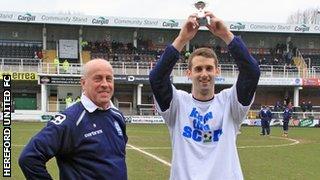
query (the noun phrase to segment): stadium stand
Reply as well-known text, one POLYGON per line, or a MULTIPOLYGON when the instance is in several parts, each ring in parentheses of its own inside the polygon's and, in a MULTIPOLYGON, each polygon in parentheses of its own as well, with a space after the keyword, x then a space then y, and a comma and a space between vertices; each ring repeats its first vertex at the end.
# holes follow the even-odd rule
MULTIPOLYGON (((166 46, 177 33, 177 29, 169 27, 142 27, 130 24, 121 26, 111 24, 116 21, 109 18, 109 24, 96 25, 88 24, 63 24, 59 22, 21 22, 13 20, 4 20, 0 19, 0 67, 0 73, 12 73, 17 72, 21 74, 14 81, 17 88, 13 98, 23 99, 17 102, 17 112, 22 111, 23 103, 34 103, 33 110, 40 113, 62 111, 65 107, 64 99, 68 93, 72 93, 75 98, 81 94, 81 89, 78 81, 80 76, 82 64, 93 58, 103 58, 111 62, 115 70, 117 88, 113 99, 116 105, 127 114, 155 114, 153 101, 148 79, 145 79, 166 46), (66 71, 62 64, 66 59, 70 64, 66 71), (34 79, 25 79, 31 73, 36 75, 34 79), (63 52, 61 40, 65 40, 64 48, 70 48, 63 52), (56 66, 54 62, 55 57, 61 62, 56 66), (28 88, 23 87, 28 84, 28 88)), ((252 110, 259 110, 261 105, 273 106, 275 102, 288 95, 296 106, 296 110, 300 113, 299 104, 300 99, 312 100, 314 107, 314 113, 319 112, 320 98, 317 93, 320 86, 318 82, 320 75, 320 41, 319 32, 312 33, 284 31, 275 32, 271 31, 239 30, 235 29, 234 33, 242 37, 248 46, 249 50, 260 64, 262 79, 259 85, 255 102, 252 110)), ((218 56, 222 73, 218 80, 217 92, 222 87, 229 86, 238 72, 234 62, 226 47, 220 40, 213 38, 206 38, 209 32, 201 30, 197 36, 192 40, 181 54, 180 60, 177 64, 172 75, 172 79, 180 89, 189 89, 190 84, 184 76, 187 65, 186 52, 191 52, 199 46, 206 46, 214 49, 218 56)))

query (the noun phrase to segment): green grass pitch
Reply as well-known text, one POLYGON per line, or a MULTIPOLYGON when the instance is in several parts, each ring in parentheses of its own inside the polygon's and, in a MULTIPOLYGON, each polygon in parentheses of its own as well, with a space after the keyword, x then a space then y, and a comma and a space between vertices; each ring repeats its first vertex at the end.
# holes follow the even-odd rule
MULTIPOLYGON (((271 137, 259 136, 260 127, 242 127, 241 133, 238 137, 238 150, 245 179, 260 180, 317 180, 320 176, 320 128, 289 128, 289 138, 294 140, 280 138, 282 132, 280 127, 271 127, 271 137), (299 141, 299 144, 292 144, 296 142, 299 141)), ((171 157, 171 146, 167 127, 164 125, 147 125, 127 124, 127 132, 129 139, 129 144, 170 163, 171 157)), ((128 176, 130 180, 163 180, 169 178, 170 168, 169 166, 133 148, 127 147, 127 156, 128 176)), ((45 126, 45 123, 33 123, 13 122, 12 126, 12 139, 11 144, 12 152, 12 176, 10 179, 20 180, 25 178, 24 177, 18 166, 17 160, 24 146, 29 140, 34 135, 45 126)), ((47 163, 48 170, 54 179, 58 179, 58 169, 54 158, 47 163)), ((0 167, 2 168, 2 162, 0 167)))

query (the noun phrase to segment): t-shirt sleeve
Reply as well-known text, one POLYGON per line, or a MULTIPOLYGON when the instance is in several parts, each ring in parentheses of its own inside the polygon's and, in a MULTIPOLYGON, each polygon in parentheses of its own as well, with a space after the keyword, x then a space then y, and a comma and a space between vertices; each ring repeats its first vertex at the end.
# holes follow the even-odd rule
POLYGON ((233 118, 232 118, 236 124, 240 125, 246 117, 249 110, 254 100, 254 95, 249 105, 247 106, 242 105, 239 101, 237 95, 236 85, 233 85, 230 90, 230 96, 231 110, 231 114, 233 118))
POLYGON ((178 114, 179 106, 179 97, 178 99, 179 94, 179 90, 177 90, 172 84, 172 99, 170 103, 170 105, 168 109, 164 111, 161 111, 161 109, 158 103, 154 97, 155 101, 156 109, 160 115, 164 118, 165 122, 170 126, 172 126, 174 125, 177 118, 176 119, 176 114, 178 114))

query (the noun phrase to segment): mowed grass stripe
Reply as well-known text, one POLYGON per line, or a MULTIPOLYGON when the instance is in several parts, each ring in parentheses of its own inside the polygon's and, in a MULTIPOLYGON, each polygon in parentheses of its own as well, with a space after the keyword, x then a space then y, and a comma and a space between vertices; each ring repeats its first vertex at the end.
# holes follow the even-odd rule
MULTIPOLYGON (((320 176, 319 166, 320 158, 319 154, 320 150, 320 128, 289 128, 289 138, 301 142, 293 145, 287 145, 294 143, 285 138, 281 138, 282 132, 281 127, 271 127, 271 133, 272 137, 261 137, 259 134, 262 128, 258 127, 242 127, 241 132, 237 139, 238 150, 241 164, 245 178, 246 180, 291 179, 304 179, 317 180, 320 176)), ((129 139, 128 144, 132 145, 140 149, 156 156, 168 162, 171 162, 171 145, 167 125, 151 125, 127 124, 127 131, 129 139)), ((160 180, 169 178, 170 171, 170 167, 138 151, 132 149, 128 146, 127 155, 128 177, 131 180, 147 180, 151 179, 160 180)), ((47 125, 44 123, 36 123, 12 122, 12 179, 24 179, 23 175, 18 166, 17 160, 25 144, 41 129, 47 125)), ((47 163, 47 169, 52 175, 54 179, 59 179, 58 169, 54 158, 47 163)), ((0 164, 1 169, 3 164, 0 164)))

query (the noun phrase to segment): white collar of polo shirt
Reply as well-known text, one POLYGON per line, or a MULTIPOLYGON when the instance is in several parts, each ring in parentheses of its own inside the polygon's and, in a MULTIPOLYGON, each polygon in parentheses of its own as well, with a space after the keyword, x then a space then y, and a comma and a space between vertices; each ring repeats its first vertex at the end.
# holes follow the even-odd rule
MULTIPOLYGON (((96 109, 103 110, 104 110, 102 107, 100 107, 93 103, 86 95, 82 94, 81 97, 81 102, 87 111, 91 113, 95 111, 96 109)), ((110 99, 110 104, 108 108, 106 109, 104 109, 107 110, 111 108, 115 108, 115 107, 111 100, 110 99)))

